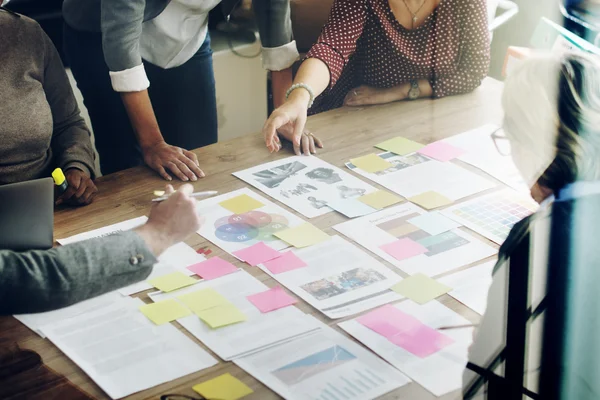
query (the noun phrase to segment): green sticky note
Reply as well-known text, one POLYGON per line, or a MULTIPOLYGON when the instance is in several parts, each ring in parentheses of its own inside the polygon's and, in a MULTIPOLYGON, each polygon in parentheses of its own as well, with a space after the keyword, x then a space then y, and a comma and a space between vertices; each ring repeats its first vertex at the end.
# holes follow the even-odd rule
POLYGON ((330 239, 329 235, 309 223, 305 223, 300 226, 273 233, 275 236, 297 248, 301 248, 310 246, 330 239))
POLYGON ((394 285, 391 289, 401 295, 410 299, 419 304, 424 304, 452 290, 449 286, 444 285, 433 279, 423 274, 419 273, 405 279, 394 285))
POLYGON ((198 281, 178 271, 173 273, 167 274, 150 280, 147 282, 156 288, 164 292, 168 292, 176 290, 183 287, 190 286, 198 281))
POLYGON ((174 299, 166 299, 168 300, 160 301, 155 303, 142 305, 138 308, 145 316, 157 325, 161 325, 192 314, 192 312, 183 305, 174 299))
POLYGON ((424 145, 402 137, 397 137, 378 144, 374 147, 400 155, 406 155, 417 151, 424 147, 424 145))
POLYGON ((204 310, 205 310, 222 305, 231 304, 228 300, 215 290, 211 288, 206 289, 184 294, 177 297, 181 302, 196 314, 204 310))
POLYGON ((224 400, 237 400, 253 393, 252 389, 228 373, 227 373, 220 376, 196 385, 192 387, 193 390, 209 400, 213 399, 224 400))
POLYGON ((264 206, 264 204, 246 194, 243 194, 221 202, 220 201, 219 205, 231 212, 235 214, 241 214, 260 208, 264 206))
POLYGON ((232 303, 221 305, 197 312, 196 315, 209 326, 214 329, 225 326, 245 321, 248 318, 234 305, 232 303))
POLYGON ((371 207, 379 210, 394 204, 401 202, 402 198, 385 191, 379 190, 360 197, 357 200, 371 207))
POLYGON ((362 170, 370 173, 374 173, 386 170, 387 169, 393 167, 393 165, 387 161, 375 154, 370 154, 368 155, 351 159, 351 163, 362 170))
POLYGON ((428 191, 412 197, 408 198, 409 201, 429 210, 448 205, 453 203, 453 201, 439 193, 432 191, 428 191))

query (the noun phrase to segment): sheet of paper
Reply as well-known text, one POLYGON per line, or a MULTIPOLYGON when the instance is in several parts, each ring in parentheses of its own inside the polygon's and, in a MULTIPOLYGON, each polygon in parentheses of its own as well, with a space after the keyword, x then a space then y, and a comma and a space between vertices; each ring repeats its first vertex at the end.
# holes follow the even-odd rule
POLYGON ((297 248, 302 248, 307 247, 330 240, 330 236, 313 225, 309 223, 305 223, 297 227, 277 232, 274 235, 293 246, 297 248))
POLYGON ((392 287, 392 289, 404 297, 406 297, 419 304, 425 304, 450 291, 452 288, 433 279, 423 274, 419 273, 404 279, 400 282, 392 287))
POLYGON ((374 146, 382 150, 400 155, 406 155, 417 151, 424 147, 424 145, 402 137, 397 137, 378 144, 374 146))
POLYGON ((380 246, 381 249, 391 256, 400 261, 425 253, 429 251, 426 247, 415 241, 409 238, 402 238, 386 244, 380 246))
MULTIPOLYGON (((202 289, 187 293, 177 296, 177 300, 178 300, 193 312, 196 313, 218 306, 230 304, 230 302, 223 296, 212 288, 208 288, 206 289, 202 289)), ((167 302, 173 299, 168 299, 167 302)), ((156 303, 155 304, 161 303, 163 301, 156 303)))
POLYGON ((342 214, 349 218, 355 218, 361 216, 370 214, 377 211, 376 209, 356 199, 349 199, 345 200, 341 200, 333 202, 329 202, 328 205, 329 207, 342 214))
POLYGON ((509 188, 501 191, 496 192, 464 202, 448 208, 442 211, 444 215, 462 224, 470 229, 491 240, 498 244, 502 244, 515 224, 536 211, 539 207, 534 201, 509 188))
POLYGON ((232 400, 238 400, 254 392, 245 384, 228 373, 227 373, 193 386, 192 389, 207 399, 232 400))
POLYGON ((408 198, 409 201, 425 209, 429 210, 450 205, 453 201, 445 196, 437 192, 433 191, 428 191, 408 198))
POLYGON ((484 259, 497 253, 497 250, 471 235, 459 229, 448 231, 438 235, 432 235, 407 222, 413 218, 425 214, 423 210, 411 203, 405 203, 385 210, 336 225, 334 229, 360 244, 367 249, 408 274, 413 275, 419 272, 432 277, 473 263, 484 259), (408 238, 419 243, 428 249, 426 253, 400 261, 383 251, 380 246, 404 238, 408 238))
POLYGON ((218 196, 198 201, 198 213, 204 217, 205 222, 197 233, 230 254, 236 251, 246 248, 256 243, 263 242, 278 251, 290 246, 273 235, 275 232, 298 226, 304 223, 302 219, 287 211, 248 189, 245 188, 218 196), (249 196, 262 203, 265 206, 243 214, 233 214, 219 205, 219 203, 244 194, 249 196))
POLYGON ((169 292, 188 286, 195 284, 197 280, 182 273, 182 272, 177 271, 172 273, 155 278, 148 281, 152 286, 164 292, 169 292))
POLYGON ((214 329, 246 321, 247 317, 233 304, 226 304, 217 306, 197 312, 196 315, 209 326, 214 329))
POLYGON ((307 266, 307 264, 291 251, 287 251, 277 258, 263 263, 263 264, 271 273, 275 274, 279 274, 285 272, 291 271, 296 269, 303 268, 307 266))
POLYGON ((190 310, 182 304, 174 299, 168 299, 163 301, 155 303, 141 305, 139 308, 140 312, 157 325, 161 325, 192 314, 190 310))
POLYGON ((439 161, 445 162, 449 161, 458 157, 466 152, 465 150, 455 146, 443 141, 439 141, 430 144, 426 146, 418 151, 419 153, 431 158, 435 159, 439 161))
POLYGON ((388 192, 381 190, 359 197, 357 200, 377 210, 382 209, 395 204, 400 203, 402 199, 388 192))
POLYGON ((348 338, 319 322, 320 329, 312 334, 265 350, 261 352, 234 360, 237 365, 245 370, 284 398, 290 400, 319 399, 338 399, 341 392, 345 398, 364 399, 375 399, 408 383, 409 379, 373 354, 348 338))
POLYGON ((492 124, 488 124, 476 129, 459 134, 443 140, 444 142, 466 150, 458 159, 480 169, 507 185, 529 197, 529 189, 523 180, 510 155, 504 155, 500 154, 491 136, 493 132, 497 130, 498 126, 492 124))
POLYGON ((329 241, 306 248, 292 251, 308 265, 306 267, 277 274, 273 273, 263 265, 258 265, 261 269, 274 278, 289 290, 332 319, 345 317, 403 298, 388 288, 400 281, 401 277, 379 262, 355 246, 338 236, 333 236, 329 241))
POLYGON ((68 357, 84 371, 110 398, 119 399, 127 396, 199 371, 217 364, 215 359, 171 324, 157 326, 140 313, 138 307, 144 303, 138 299, 122 298, 120 302, 45 327, 48 338, 68 357))
POLYGON ((331 202, 343 199, 355 198, 374 191, 375 188, 343 170, 332 165, 314 156, 294 156, 253 167, 246 170, 237 172, 233 175, 258 189, 308 218, 312 218, 333 211, 327 205, 331 202))
POLYGON ((146 223, 147 221, 147 217, 144 216, 132 219, 93 230, 81 233, 76 235, 61 239, 57 239, 57 242, 62 245, 65 245, 77 242, 94 238, 98 238, 134 229, 146 223))
POLYGON ((375 154, 370 154, 364 156, 351 159, 351 162, 357 167, 366 172, 373 173, 385 170, 393 166, 391 164, 375 154))
POLYGON ((247 296, 248 300, 254 304, 261 312, 266 313, 295 304, 297 300, 285 292, 281 287, 277 286, 264 292, 258 293, 253 295, 247 296))
POLYGON ((215 279, 221 276, 232 273, 237 272, 238 268, 234 266, 234 265, 219 257, 213 257, 205 261, 187 267, 187 269, 206 280, 215 279))
POLYGON ((233 255, 239 259, 253 266, 263 263, 267 261, 272 260, 281 256, 281 253, 262 242, 259 242, 244 249, 234 252, 233 255))
POLYGON ((260 208, 264 206, 264 204, 254 198, 249 196, 245 194, 240 195, 223 201, 218 204, 234 214, 243 214, 256 209, 260 208))
POLYGON ((462 225, 453 220, 446 217, 438 212, 431 212, 408 220, 408 224, 409 223, 424 231, 433 236, 455 229, 462 225))
MULTIPOLYGON (((468 348, 472 340, 472 328, 458 329, 443 331, 443 335, 452 339, 453 343, 423 358, 416 355, 389 340, 383 340, 379 334, 359 323, 356 318, 339 324, 341 328, 372 350, 381 357, 425 388, 436 396, 440 396, 449 393, 462 387, 462 376, 468 357, 468 348)), ((424 305, 420 305, 408 300, 392 305, 398 310, 415 318, 422 324, 434 329, 444 326, 463 325, 471 324, 470 322, 438 302, 431 302, 424 305)))
POLYGON ((168 298, 180 298, 186 294, 206 289, 211 289, 226 299, 228 303, 234 304, 248 318, 244 322, 227 326, 217 329, 212 329, 195 315, 190 316, 177 320, 177 322, 224 360, 228 361, 244 354, 249 354, 305 334, 318 328, 307 319, 305 314, 296 307, 287 307, 267 313, 261 313, 246 297, 270 289, 251 275, 241 269, 239 272, 208 281, 201 281, 197 284, 171 293, 163 293, 159 292, 149 294, 153 301, 159 301, 168 298))
POLYGON ((384 153, 379 156, 394 164, 392 168, 372 174, 358 169, 351 163, 345 164, 348 168, 361 175, 406 198, 412 197, 428 191, 434 191, 454 201, 479 193, 497 186, 497 183, 476 173, 449 162, 441 162, 417 153, 405 156, 399 156, 392 153, 384 153))
POLYGON ((438 281, 453 288, 448 294, 474 311, 481 315, 486 311, 488 292, 492 282, 492 272, 497 260, 494 260, 478 265, 469 268, 441 278, 438 281))

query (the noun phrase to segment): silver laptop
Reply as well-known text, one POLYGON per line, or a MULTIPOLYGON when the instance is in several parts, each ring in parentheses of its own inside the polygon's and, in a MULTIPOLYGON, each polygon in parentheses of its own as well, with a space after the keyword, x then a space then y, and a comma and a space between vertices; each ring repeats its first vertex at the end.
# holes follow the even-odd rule
POLYGON ((54 184, 52 178, 46 178, 0 186, 0 249, 6 249, 20 251, 38 249, 48 249, 52 247, 53 243, 54 184))

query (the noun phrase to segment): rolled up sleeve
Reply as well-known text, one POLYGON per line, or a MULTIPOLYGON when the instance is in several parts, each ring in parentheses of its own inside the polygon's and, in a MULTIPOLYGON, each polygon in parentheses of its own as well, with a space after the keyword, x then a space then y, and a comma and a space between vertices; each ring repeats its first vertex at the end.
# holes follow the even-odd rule
POLYGON ((291 67, 299 57, 296 43, 293 39, 292 29, 290 15, 290 7, 289 0, 253 0, 253 5, 256 16, 262 45, 263 67, 268 70, 275 71, 279 71, 291 67))

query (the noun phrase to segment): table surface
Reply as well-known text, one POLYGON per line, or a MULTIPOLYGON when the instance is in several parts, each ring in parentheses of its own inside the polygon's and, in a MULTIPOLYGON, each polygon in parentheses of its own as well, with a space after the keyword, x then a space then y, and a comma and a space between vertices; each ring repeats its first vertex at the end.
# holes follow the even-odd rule
MULTIPOLYGON (((325 148, 318 152, 318 157, 342 169, 350 158, 375 152, 373 145, 400 135, 426 144, 490 123, 500 123, 502 116, 500 98, 503 84, 488 77, 479 89, 470 94, 434 100, 428 99, 369 107, 343 108, 310 117, 307 127, 324 140, 325 148)), ((84 208, 56 210, 55 219, 55 238, 62 238, 147 214, 149 209, 153 191, 164 187, 165 182, 147 168, 139 167, 100 178, 97 182, 99 193, 93 204, 84 208)), ((289 150, 270 155, 265 148, 262 135, 258 133, 212 145, 195 151, 207 176, 194 184, 196 190, 215 190, 224 193, 249 186, 233 176, 233 172, 292 155, 289 150)), ((12 317, 0 317, 0 340, 16 341, 21 347, 37 351, 47 365, 93 396, 102 399, 108 397, 88 376, 49 341, 41 338, 12 317)), ((231 362, 221 362, 215 366, 133 395, 127 399, 158 398, 160 394, 171 393, 194 395, 193 385, 228 372, 249 385, 255 392, 246 399, 274 399, 281 398, 264 385, 231 362)), ((258 268, 248 267, 198 235, 193 235, 185 242, 195 249, 209 247, 215 255, 221 256, 246 270, 269 287, 275 286, 276 282, 258 268)), ((420 400, 435 399, 433 395, 414 382, 380 398, 420 400)), ((337 213, 332 212, 309 221, 329 234, 334 234, 332 226, 348 219, 337 213)), ((478 322, 480 316, 449 296, 445 295, 438 300, 474 323, 478 322)), ((298 307, 345 334, 336 324, 346 319, 330 320, 300 299, 298 307)), ((193 340, 214 355, 209 349, 176 324, 193 340)), ((136 296, 149 303, 147 291, 136 296)), ((440 398, 451 399, 458 397, 458 391, 440 398)), ((484 173, 458 161, 453 161, 478 173, 484 173)), ((381 259, 394 272, 407 276, 381 259)), ((284 205, 278 204, 291 212, 295 212, 284 205)), ((480 236, 481 240, 498 247, 480 236)))

